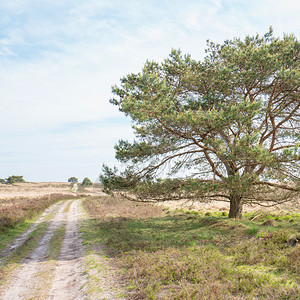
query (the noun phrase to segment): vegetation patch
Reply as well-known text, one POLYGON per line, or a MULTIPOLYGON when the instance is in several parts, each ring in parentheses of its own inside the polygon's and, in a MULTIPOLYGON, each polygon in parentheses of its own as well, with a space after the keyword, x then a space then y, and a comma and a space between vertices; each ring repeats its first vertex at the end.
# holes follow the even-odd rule
POLYGON ((26 221, 17 224, 12 228, 10 228, 5 231, 5 234, 1 233, 0 234, 0 250, 1 250, 7 246, 9 244, 17 237, 19 236, 33 224, 31 219, 30 221, 26 220, 26 221))
MULTIPOLYGON (((18 227, 18 224, 22 223, 29 219, 31 219, 36 216, 50 206, 55 203, 61 200, 66 199, 77 198, 72 195, 56 194, 52 194, 47 196, 34 198, 21 197, 17 197, 8 199, 0 199, 0 233, 4 233, 7 234, 10 229, 18 227)), ((26 227, 26 225, 22 225, 18 228, 26 227)))
POLYGON ((39 279, 36 285, 41 288, 38 288, 34 291, 33 299, 43 299, 48 292, 50 291, 51 285, 55 275, 55 268, 57 264, 66 230, 66 226, 65 222, 57 228, 54 232, 54 234, 49 243, 49 249, 47 254, 47 258, 43 261, 35 277, 39 279))
MULTIPOLYGON (((118 268, 114 262, 114 258, 108 256, 104 250, 105 248, 99 239, 95 239, 98 229, 94 225, 95 220, 87 218, 81 223, 80 230, 85 253, 85 273, 87 280, 83 288, 85 289, 89 299, 95 299, 99 297, 99 295, 108 295, 117 299, 126 297, 126 294, 123 289, 123 284, 118 268)), ((98 201, 91 197, 89 202, 96 204, 98 201)))
POLYGON ((38 224, 35 230, 31 232, 25 242, 20 247, 16 248, 16 250, 11 252, 8 258, 0 264, 0 293, 1 291, 1 287, 6 281, 7 276, 11 273, 10 272, 19 266, 21 260, 25 257, 29 255, 37 245, 42 236, 44 235, 47 230, 49 225, 46 221, 42 223, 38 224))
POLYGON ((233 298, 254 299, 297 299, 300 292, 300 247, 298 242, 300 218, 299 214, 262 214, 255 218, 255 214, 245 214, 241 220, 229 219, 220 212, 212 213, 208 216, 197 212, 164 210, 156 206, 146 206, 114 198, 105 197, 97 199, 86 199, 84 205, 93 217, 89 226, 93 229, 85 239, 86 243, 94 244, 101 243, 105 245, 107 252, 112 258, 124 271, 131 299, 224 299, 233 298), (271 224, 264 224, 268 220, 272 220, 271 224), (145 216, 147 210, 153 212, 145 216), (292 238, 295 242, 289 243, 292 238))

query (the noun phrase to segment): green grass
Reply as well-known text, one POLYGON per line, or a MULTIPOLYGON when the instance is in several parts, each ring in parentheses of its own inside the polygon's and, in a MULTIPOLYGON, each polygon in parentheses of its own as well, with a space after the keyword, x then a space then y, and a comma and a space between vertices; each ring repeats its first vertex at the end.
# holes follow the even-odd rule
POLYGON ((87 279, 83 287, 85 289, 86 295, 88 299, 97 299, 101 295, 106 292, 117 299, 121 299, 127 297, 122 288, 122 284, 119 279, 121 279, 117 267, 112 263, 113 259, 102 250, 102 247, 99 247, 99 243, 92 243, 91 241, 93 238, 94 233, 91 229, 93 226, 93 220, 87 218, 84 223, 82 221, 80 228, 80 232, 83 238, 82 243, 84 246, 85 265, 85 269, 84 273, 87 279), (103 282, 103 278, 111 278, 104 283, 103 282))
POLYGON ((55 274, 56 267, 61 250, 62 245, 66 229, 66 225, 64 221, 59 227, 55 229, 54 233, 49 243, 49 249, 45 258, 41 263, 43 267, 39 269, 36 274, 36 278, 38 278, 38 282, 35 283, 36 288, 31 295, 31 299, 42 299, 49 293, 55 274))
POLYGON ((0 236, 0 251, 13 241, 16 237, 20 235, 30 227, 33 223, 31 220, 29 221, 22 222, 18 224, 13 228, 11 228, 4 233, 1 233, 0 236))
MULTIPOLYGON (((221 212, 213 213, 209 215, 188 211, 181 211, 171 212, 165 209, 163 214, 154 215, 146 218, 127 216, 123 206, 130 207, 131 203, 111 200, 115 213, 114 217, 97 216, 95 207, 105 204, 107 213, 109 216, 108 200, 86 200, 85 204, 94 218, 89 224, 89 232, 84 237, 85 243, 92 244, 103 243, 106 247, 107 251, 123 268, 128 284, 128 289, 132 298, 143 299, 227 299, 235 297, 245 299, 299 299, 300 289, 300 250, 299 243, 295 246, 288 246, 288 240, 300 238, 300 214, 281 215, 277 214, 245 214, 243 220, 235 220, 229 219, 221 212), (118 205, 121 213, 117 214, 118 205)), ((144 207, 140 207, 142 216, 144 207)))
MULTIPOLYGON (((36 211, 30 219, 21 220, 21 219, 14 223, 14 225, 10 227, 6 227, 1 229, 0 232, 0 251, 3 249, 19 236, 32 226, 38 219, 41 215, 43 211, 38 211, 41 209, 37 209, 36 211)), ((43 218, 43 222, 51 219, 56 212, 57 211, 53 211, 43 218)), ((55 202, 58 202, 62 200, 60 200, 55 200, 55 202)))
POLYGON ((42 223, 38 224, 34 231, 31 232, 26 240, 24 244, 23 244, 14 251, 10 252, 10 254, 5 261, 0 264, 0 286, 6 282, 6 279, 9 273, 17 267, 18 267, 21 260, 32 252, 33 250, 37 245, 42 236, 45 234, 49 225, 46 221, 42 223))
MULTIPOLYGON (((8 208, 5 207, 5 201, 1 202, 0 199, 0 251, 4 249, 8 245, 15 239, 32 226, 40 216, 45 209, 54 204, 65 199, 69 199, 72 197, 64 195, 55 194, 48 197, 29 199, 28 201, 24 201, 20 198, 12 199, 10 202, 10 207, 8 208), (19 207, 15 209, 14 208, 15 201, 19 207), (20 201, 22 203, 20 206, 20 201)), ((51 219, 51 218, 55 212, 53 212, 44 218, 44 221, 51 219)))
POLYGON ((47 259, 48 260, 50 261, 57 260, 60 254, 62 245, 66 230, 66 225, 65 223, 55 230, 54 234, 49 243, 49 253, 47 259))

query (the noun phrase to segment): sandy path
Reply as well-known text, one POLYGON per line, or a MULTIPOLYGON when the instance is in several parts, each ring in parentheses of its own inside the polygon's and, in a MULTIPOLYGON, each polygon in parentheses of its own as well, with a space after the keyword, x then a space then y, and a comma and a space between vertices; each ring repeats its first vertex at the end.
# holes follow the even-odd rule
POLYGON ((61 251, 58 264, 56 270, 54 280, 50 294, 49 299, 60 299, 64 300, 79 299, 83 299, 83 296, 81 290, 82 285, 81 266, 82 265, 81 258, 83 256, 83 252, 80 241, 79 237, 78 228, 78 221, 80 217, 80 213, 78 203, 78 201, 74 201, 71 205, 67 218, 66 232, 61 251))
MULTIPOLYGON (((83 283, 82 280, 83 279, 82 272, 80 268, 81 250, 78 230, 79 200, 68 200, 55 205, 46 212, 44 216, 37 222, 40 222, 48 215, 52 212, 54 215, 49 222, 46 232, 40 240, 35 248, 28 257, 22 259, 19 267, 11 275, 6 289, 0 297, 0 299, 6 300, 29 299, 83 299, 85 298, 80 289, 83 283), (43 277, 39 274, 43 274, 43 270, 49 251, 49 243, 55 231, 66 222, 66 231, 60 255, 56 264, 56 269, 46 270, 47 273, 54 272, 54 278, 49 296, 48 289, 45 285, 45 293, 43 293, 43 277), (43 295, 37 297, 35 295, 43 295)), ((19 243, 18 241, 13 245, 15 246, 19 243)))

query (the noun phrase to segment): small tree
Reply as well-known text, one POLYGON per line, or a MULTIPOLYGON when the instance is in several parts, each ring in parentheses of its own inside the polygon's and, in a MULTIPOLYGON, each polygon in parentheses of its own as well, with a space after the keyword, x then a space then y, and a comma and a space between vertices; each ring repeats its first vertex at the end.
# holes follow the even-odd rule
POLYGON ((285 35, 283 39, 274 38, 271 30, 263 36, 248 36, 243 40, 237 38, 226 41, 222 45, 209 43, 204 61, 195 61, 188 55, 183 56, 180 51, 173 50, 168 58, 163 63, 147 62, 141 73, 129 75, 121 79, 121 87, 113 87, 113 93, 118 97, 110 101, 132 119, 136 140, 132 143, 122 140, 115 146, 117 159, 128 166, 122 174, 104 165, 100 178, 106 192, 116 191, 133 201, 159 201, 181 199, 190 199, 202 201, 215 200, 224 200, 230 203, 229 217, 241 217, 244 203, 271 205, 288 201, 299 195, 300 185, 299 142, 300 144, 299 56, 300 44, 293 35, 285 35), (169 170, 169 178, 162 180, 157 177, 162 170, 169 170), (185 171, 188 177, 180 178, 185 171))
POLYGON ((68 180, 69 183, 78 183, 78 178, 74 177, 70 177, 68 180))
POLYGON ((20 182, 25 182, 25 179, 24 181, 23 176, 19 176, 13 175, 5 179, 7 184, 12 184, 20 182))
POLYGON ((6 184, 6 180, 4 179, 0 179, 0 183, 2 184, 6 184))
POLYGON ((93 184, 91 180, 89 178, 85 177, 82 182, 82 186, 87 186, 85 187, 89 186, 92 186, 93 184))

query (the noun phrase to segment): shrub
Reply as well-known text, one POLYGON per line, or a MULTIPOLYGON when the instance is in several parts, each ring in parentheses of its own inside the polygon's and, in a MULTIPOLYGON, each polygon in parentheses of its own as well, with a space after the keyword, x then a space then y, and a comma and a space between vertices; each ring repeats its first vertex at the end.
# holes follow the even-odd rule
POLYGON ((82 186, 92 186, 93 184, 89 178, 85 177, 82 182, 82 186))

